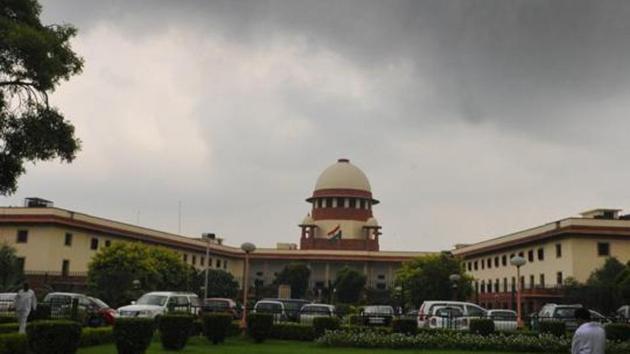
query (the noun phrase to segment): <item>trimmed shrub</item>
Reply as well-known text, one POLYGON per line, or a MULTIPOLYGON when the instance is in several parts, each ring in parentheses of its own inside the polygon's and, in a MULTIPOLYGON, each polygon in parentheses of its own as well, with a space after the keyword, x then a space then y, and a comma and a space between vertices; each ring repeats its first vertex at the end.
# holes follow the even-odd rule
POLYGON ((0 335, 0 354, 27 354, 28 345, 26 335, 22 334, 14 333, 6 334, 0 335))
POLYGON ((275 339, 287 340, 306 341, 311 341, 315 339, 313 328, 312 326, 295 323, 278 323, 273 325, 272 330, 269 337, 275 339))
POLYGON ((313 319, 313 331, 316 338, 322 336, 326 330, 336 330, 340 328, 340 322, 338 318, 334 317, 317 317, 313 319))
POLYGON ((191 332, 194 318, 189 314, 167 314, 162 316, 159 322, 159 328, 162 346, 164 349, 179 350, 184 348, 187 342, 191 332))
POLYGON ((0 324, 13 323, 17 323, 17 320, 15 316, 1 315, 0 316, 0 324))
POLYGON ((342 330, 352 333, 361 333, 367 331, 368 331, 385 335, 387 335, 392 333, 392 329, 391 327, 379 326, 371 326, 373 327, 361 325, 358 326, 352 325, 349 326, 347 325, 341 327, 342 330))
POLYGON ((486 336, 491 334, 495 332, 495 326, 493 320, 489 319, 471 319, 469 327, 471 333, 486 336))
POLYGON ((273 314, 253 313, 247 317, 247 334, 257 343, 261 343, 270 336, 273 326, 273 314))
POLYGON ((36 321, 29 324, 26 329, 27 339, 29 347, 34 354, 72 354, 76 352, 78 348, 81 334, 81 325, 76 322, 64 320, 47 320, 43 321, 36 321))
POLYGON ((16 323, 3 323, 5 324, 0 324, 0 334, 18 332, 19 328, 19 325, 16 323))
POLYGON ((412 335, 416 334, 418 325, 415 319, 411 319, 397 318, 392 321, 392 329, 393 333, 402 333, 408 335, 412 335))
POLYGON ((147 318, 117 318, 114 326, 113 333, 118 354, 143 354, 149 346, 153 336, 155 323, 153 319, 147 318))
POLYGON ((626 341, 630 341, 630 324, 622 323, 612 323, 606 325, 605 328, 606 334, 606 338, 612 341, 619 341, 623 342, 626 341))
POLYGON ((96 328, 84 327, 81 332, 79 347, 83 347, 94 346, 103 344, 114 343, 113 327, 102 327, 96 328))
POLYGON ((349 325, 356 326, 361 326, 365 325, 365 320, 363 316, 355 314, 354 314, 347 317, 349 325))
POLYGON ((228 337, 232 337, 240 335, 242 332, 241 325, 241 321, 237 320, 233 320, 228 328, 227 338, 228 337))
POLYGON ((562 321, 557 321, 541 321, 539 324, 539 331, 541 334, 544 333, 551 334, 559 337, 566 335, 566 324, 562 321))
POLYGON ((51 318, 51 306, 48 304, 42 303, 37 306, 36 310, 31 312, 29 315, 29 321, 46 320, 52 319, 51 318))
POLYGON ((203 334, 203 323, 201 319, 197 318, 198 319, 194 319, 192 325, 190 335, 190 337, 201 336, 199 335, 203 334))
POLYGON ((207 339, 211 341, 214 344, 223 343, 228 334, 228 332, 232 323, 232 315, 224 313, 212 313, 208 314, 204 314, 202 317, 203 327, 203 332, 207 339))

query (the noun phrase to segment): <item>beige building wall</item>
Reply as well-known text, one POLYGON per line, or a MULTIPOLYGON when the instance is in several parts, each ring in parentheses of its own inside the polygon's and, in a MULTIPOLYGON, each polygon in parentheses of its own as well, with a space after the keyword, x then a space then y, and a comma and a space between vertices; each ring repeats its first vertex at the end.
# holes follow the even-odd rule
POLYGON ((608 256, 598 256, 598 243, 609 243, 610 257, 614 257, 624 264, 630 261, 630 240, 601 237, 596 238, 577 238, 572 240, 572 252, 574 256, 573 268, 573 272, 575 279, 581 282, 586 281, 594 270, 601 267, 608 256))

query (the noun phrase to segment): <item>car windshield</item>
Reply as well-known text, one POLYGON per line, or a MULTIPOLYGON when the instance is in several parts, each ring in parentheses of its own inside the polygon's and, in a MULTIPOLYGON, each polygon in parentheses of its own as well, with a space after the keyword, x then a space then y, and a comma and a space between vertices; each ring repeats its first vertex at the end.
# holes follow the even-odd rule
POLYGON ((556 318, 570 319, 575 318, 575 312, 576 308, 572 307, 558 307, 560 308, 556 308, 555 315, 556 318))
POLYGON ((369 306, 365 308, 364 313, 371 314, 386 314, 390 315, 393 314, 393 308, 389 306, 369 306))
POLYGON ((270 303, 266 302, 268 303, 258 303, 255 308, 256 308, 256 311, 263 312, 272 312, 276 313, 277 312, 281 312, 282 308, 280 304, 276 303, 270 303))
POLYGON ((44 300, 45 303, 56 304, 70 304, 71 302, 71 296, 65 295, 47 295, 44 300))
POLYGON ((90 298, 90 299, 94 304, 100 308, 109 308, 109 307, 106 303, 101 300, 97 298, 90 298))
POLYGON ((516 314, 512 312, 508 311, 498 311, 496 312, 492 312, 490 316, 492 320, 516 320, 516 314))
POLYGON ((447 307, 449 308, 439 308, 435 311, 435 315, 439 317, 455 317, 462 316, 463 313, 461 309, 452 307, 447 307))
POLYGON ((301 311, 302 314, 330 314, 329 308, 324 306, 317 306, 307 305, 302 308, 301 311))
POLYGON ((205 301, 205 305, 207 308, 218 309, 227 309, 229 306, 228 301, 222 300, 207 300, 205 301))
POLYGON ((144 294, 139 300, 138 298, 137 304, 142 305, 149 305, 164 306, 168 298, 167 296, 161 295, 156 295, 144 294))

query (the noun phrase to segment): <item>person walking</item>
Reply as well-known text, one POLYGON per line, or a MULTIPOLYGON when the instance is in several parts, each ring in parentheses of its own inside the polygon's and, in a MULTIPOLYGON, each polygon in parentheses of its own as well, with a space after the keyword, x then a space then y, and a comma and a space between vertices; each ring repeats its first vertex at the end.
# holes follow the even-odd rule
POLYGON ((37 300, 35 294, 33 290, 29 288, 29 284, 25 282, 22 289, 18 292, 15 298, 15 307, 16 315, 19 325, 19 333, 23 334, 26 333, 26 325, 29 315, 32 310, 36 310, 37 304, 37 300))
POLYGON ((589 310, 585 308, 579 308, 575 310, 575 317, 578 324, 578 328, 573 336, 571 354, 605 354, 606 337, 604 328, 602 327, 600 323, 591 321, 591 315, 589 310))

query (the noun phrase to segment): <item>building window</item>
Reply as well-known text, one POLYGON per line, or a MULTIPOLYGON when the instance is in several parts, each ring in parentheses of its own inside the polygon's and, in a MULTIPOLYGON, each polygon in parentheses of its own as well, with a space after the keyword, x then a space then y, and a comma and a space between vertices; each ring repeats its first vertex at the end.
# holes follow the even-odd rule
POLYGON ((111 246, 111 242, 110 240, 106 240, 105 243, 105 247, 109 247, 111 246))
POLYGON ((511 290, 514 291, 516 290, 516 279, 517 278, 513 277, 511 279, 511 290))
POLYGON ((533 250, 529 250, 528 253, 528 260, 530 263, 534 261, 534 254, 533 250))
POLYGON ((499 267, 499 258, 497 255, 494 260, 494 265, 495 267, 499 267))
POLYGON ((477 271, 478 269, 478 261, 475 261, 474 264, 474 270, 477 271))
POLYGON ((223 268, 226 269, 227 269, 228 263, 227 259, 226 261, 225 259, 223 263, 223 268))
POLYGON ((359 208, 361 209, 365 209, 365 200, 361 199, 359 202, 359 208))
POLYGON ((487 265, 488 269, 491 269, 492 267, 492 258, 488 258, 487 261, 487 265))
POLYGON ((607 242, 598 242, 597 245, 598 256, 609 256, 610 254, 610 244, 607 242))
POLYGON ((500 289, 500 283, 499 279, 496 279, 495 284, 495 289, 494 289, 496 293, 499 293, 500 289))
POLYGON ((200 258, 200 264, 201 266, 205 266, 205 258, 206 257, 202 256, 200 258))
POLYGON ((356 199, 354 198, 349 198, 349 208, 355 209, 356 207, 356 199))
POLYGON ((472 271, 472 262, 467 262, 467 268, 469 272, 472 271))
POLYGON ((65 233, 64 244, 66 246, 71 246, 72 244, 73 234, 71 233, 65 233))
POLYGON ((502 266, 507 266, 507 257, 508 256, 504 255, 502 257, 501 264, 502 262, 502 266))
POLYGON ((530 275, 530 289, 533 289, 535 286, 535 277, 534 275, 530 275))
POLYGON ((218 259, 216 261, 216 268, 220 268, 221 266, 221 261, 222 260, 218 259))
POLYGON ((18 230, 17 233, 17 238, 16 242, 19 243, 27 243, 28 239, 28 230, 18 230))
POLYGON ((481 265, 481 269, 484 270, 485 268, 485 262, 482 258, 482 260, 480 260, 481 265))
POLYGON ((192 264, 193 266, 196 265, 196 255, 192 255, 192 264))
POLYGON ((183 254, 183 262, 187 263, 188 259, 188 255, 187 254, 183 254))
POLYGON ((478 281, 475 281, 474 285, 475 289, 475 293, 479 293, 479 285, 478 281))
POLYGON ((326 207, 328 208, 332 208, 333 206, 333 198, 326 198, 326 207))
POLYGON ((384 283, 377 283, 376 286, 377 289, 380 290, 385 290, 386 288, 386 284, 384 283))
POLYGON ((69 264, 70 264, 69 260, 65 260, 65 258, 62 262, 62 268, 61 272, 63 277, 67 277, 69 274, 69 264))
POLYGON ((539 261, 543 261, 544 259, 544 248, 539 248, 537 251, 537 258, 539 261))
POLYGON ((93 238, 91 239, 90 248, 92 250, 97 250, 98 248, 98 240, 97 238, 93 238))
POLYGON ((559 243, 555 245, 556 256, 557 258, 561 258, 562 256, 562 250, 561 243, 560 245, 559 243))
POLYGON ((24 271, 25 265, 25 257, 17 257, 16 259, 17 267, 19 270, 24 271))
POLYGON ((503 292, 508 292, 508 280, 507 278, 503 278, 503 292))
POLYGON ((479 292, 484 293, 485 291, 485 283, 483 280, 481 283, 481 288, 480 286, 481 291, 479 292))
POLYGON ((487 285, 488 291, 490 294, 493 290, 493 283, 491 279, 489 279, 487 285))
POLYGON ((561 272, 557 272, 557 277, 556 279, 557 285, 562 285, 563 281, 563 273, 561 272))
POLYGON ((540 274, 539 279, 540 287, 543 288, 545 287, 545 278, 544 274, 540 274))

